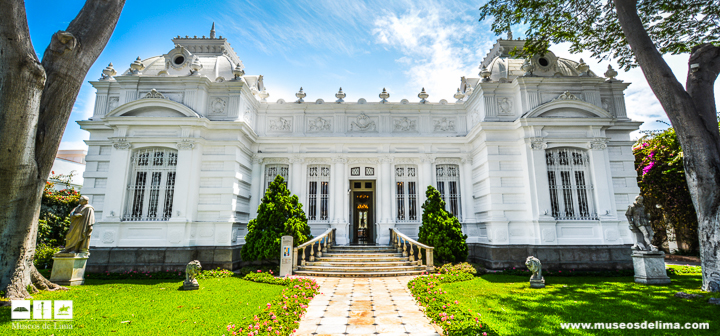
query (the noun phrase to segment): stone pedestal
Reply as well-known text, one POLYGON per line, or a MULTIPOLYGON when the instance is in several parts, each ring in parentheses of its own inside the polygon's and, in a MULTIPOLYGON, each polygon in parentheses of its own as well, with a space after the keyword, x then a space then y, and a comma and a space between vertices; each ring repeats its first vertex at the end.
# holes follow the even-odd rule
POLYGON ((82 285, 84 282, 84 275, 89 253, 85 252, 86 253, 56 253, 53 257, 54 263, 51 274, 50 281, 59 285, 68 286, 82 285))
POLYGON ((660 251, 640 251, 634 250, 632 256, 636 283, 647 284, 651 285, 670 284, 671 280, 667 275, 664 257, 664 252, 660 251))
POLYGON ((539 278, 541 279, 530 279, 530 287, 533 288, 544 288, 545 286, 545 282, 544 277, 539 278))
POLYGON ((192 281, 184 281, 183 284, 183 289, 186 290, 198 290, 199 288, 199 284, 196 279, 192 281))
POLYGON ((292 275, 293 265, 294 265, 293 254, 293 236, 282 236, 281 241, 281 251, 280 268, 280 272, 278 276, 283 277, 287 276, 292 275))

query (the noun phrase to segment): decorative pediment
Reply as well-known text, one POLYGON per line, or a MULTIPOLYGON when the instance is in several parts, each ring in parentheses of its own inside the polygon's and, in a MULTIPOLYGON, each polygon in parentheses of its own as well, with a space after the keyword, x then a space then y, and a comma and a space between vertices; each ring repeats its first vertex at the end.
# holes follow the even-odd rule
POLYGON ((614 118, 609 112, 593 104, 583 101, 573 94, 566 91, 553 100, 538 106, 523 116, 523 118, 614 118))
POLYGON ((132 101, 119 106, 106 115, 105 118, 110 117, 117 117, 121 116, 126 117, 189 117, 200 118, 202 116, 185 105, 165 98, 147 97, 148 95, 161 94, 155 90, 151 90, 143 99, 132 101))
POLYGON ((166 98, 163 94, 159 92, 155 89, 154 88, 144 96, 143 99, 147 98, 151 98, 166 99, 166 98))

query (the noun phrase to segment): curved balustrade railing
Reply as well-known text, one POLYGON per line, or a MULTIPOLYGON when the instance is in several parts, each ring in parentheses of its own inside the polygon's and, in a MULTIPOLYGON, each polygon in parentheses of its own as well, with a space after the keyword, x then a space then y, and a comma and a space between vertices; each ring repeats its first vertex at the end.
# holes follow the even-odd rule
POLYGON ((396 248, 398 252, 402 252, 404 256, 409 257, 410 261, 420 260, 422 266, 423 261, 422 256, 423 249, 425 252, 425 264, 427 271, 434 272, 433 253, 433 247, 425 245, 414 240, 405 235, 394 228, 390 228, 390 244, 396 248), (417 250, 417 258, 416 255, 416 248, 417 250))
POLYGON ((298 246, 293 249, 293 271, 297 270, 299 266, 304 266, 306 262, 306 250, 309 250, 309 261, 314 262, 316 257, 322 257, 322 253, 326 253, 328 248, 328 243, 331 246, 335 245, 335 228, 328 229, 322 234, 305 243, 298 246), (317 243, 317 250, 314 248, 317 243), (300 255, 298 256, 299 252, 300 250, 300 255))

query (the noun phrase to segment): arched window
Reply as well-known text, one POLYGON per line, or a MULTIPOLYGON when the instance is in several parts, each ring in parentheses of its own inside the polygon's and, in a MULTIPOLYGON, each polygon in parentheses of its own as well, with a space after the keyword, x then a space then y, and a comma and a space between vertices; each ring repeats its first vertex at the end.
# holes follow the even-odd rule
POLYGON ((396 203, 397 209, 396 220, 399 222, 413 222, 418 220, 417 201, 417 166, 413 165, 398 165, 395 167, 396 191, 396 203))
POLYGON ((461 214, 459 180, 459 169, 458 165, 450 164, 440 164, 436 166, 436 174, 437 188, 443 199, 446 203, 446 211, 450 212, 456 217, 460 218, 461 214))
POLYGON ((326 165, 308 165, 308 197, 307 218, 311 221, 327 221, 329 216, 329 196, 330 166, 326 165))
POLYGON ((558 220, 597 220, 597 215, 593 206, 592 191, 592 186, 589 182, 589 163, 587 153, 583 150, 564 148, 547 150, 546 157, 552 216, 558 220))
POLYGON ((265 191, 278 175, 282 176, 284 180, 286 185, 288 185, 289 166, 285 164, 268 164, 265 168, 265 180, 266 182, 265 187, 265 191))
POLYGON ((129 221, 166 221, 172 216, 172 206, 176 176, 177 158, 177 150, 162 148, 150 148, 136 151, 132 156, 130 182, 127 189, 127 196, 125 212, 122 220, 129 221))

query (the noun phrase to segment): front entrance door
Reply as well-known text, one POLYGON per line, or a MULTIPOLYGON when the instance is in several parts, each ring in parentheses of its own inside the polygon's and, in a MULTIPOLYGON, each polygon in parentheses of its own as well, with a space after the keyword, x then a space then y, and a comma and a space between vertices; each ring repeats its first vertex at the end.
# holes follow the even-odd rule
POLYGON ((351 181, 351 186, 353 186, 351 210, 352 216, 352 244, 357 245, 374 245, 374 239, 374 181, 351 181))

